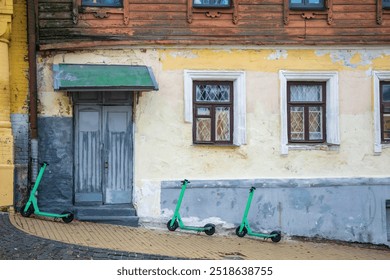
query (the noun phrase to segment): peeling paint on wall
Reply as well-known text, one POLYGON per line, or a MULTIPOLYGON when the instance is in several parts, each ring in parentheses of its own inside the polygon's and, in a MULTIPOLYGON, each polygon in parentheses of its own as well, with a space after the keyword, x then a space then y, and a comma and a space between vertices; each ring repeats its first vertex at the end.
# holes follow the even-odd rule
POLYGON ((164 70, 187 69, 245 69, 250 71, 275 72, 282 69, 293 70, 336 70, 340 71, 345 70, 367 70, 371 67, 378 69, 388 68, 390 64, 390 51, 374 49, 370 50, 335 50, 325 49, 321 50, 309 49, 283 49, 279 50, 261 49, 255 50, 251 49, 211 50, 207 49, 203 50, 194 49, 185 51, 185 55, 180 56, 181 52, 174 50, 167 49, 159 51, 164 70))
POLYGON ((46 116, 59 116, 68 117, 72 116, 73 112, 72 102, 71 101, 71 97, 66 94, 67 93, 61 92, 56 92, 39 92, 38 114, 46 116))
MULTIPOLYGON (((334 63, 339 64, 345 67, 352 68, 357 69, 355 68, 367 69, 367 66, 376 66, 376 68, 383 66, 390 61, 390 50, 331 50, 333 51, 327 50, 319 50, 315 52, 319 56, 329 56, 334 63)), ((388 68, 389 64, 387 64, 388 68)))
POLYGON ((144 180, 137 182, 136 186, 134 189, 134 205, 137 209, 137 213, 139 216, 150 217, 155 217, 160 215, 160 186, 161 182, 157 181, 144 180))
POLYGON ((269 60, 276 60, 283 59, 287 59, 288 55, 288 54, 287 50, 276 50, 275 52, 270 54, 268 57, 269 60))

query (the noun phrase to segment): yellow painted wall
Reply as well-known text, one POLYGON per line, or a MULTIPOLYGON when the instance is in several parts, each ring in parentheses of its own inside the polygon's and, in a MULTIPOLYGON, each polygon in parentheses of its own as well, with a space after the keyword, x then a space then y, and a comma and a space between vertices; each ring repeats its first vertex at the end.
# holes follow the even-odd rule
POLYGON ((158 92, 143 93, 135 109, 135 140, 134 149, 135 203, 140 216, 154 216, 160 214, 159 189, 161 180, 204 179, 312 178, 341 177, 389 177, 390 149, 384 149, 381 155, 374 154, 373 99, 372 70, 390 70, 390 50, 375 48, 369 49, 295 49, 291 48, 277 49, 267 49, 257 48, 240 50, 232 48, 206 49, 172 49, 116 50, 96 50, 58 54, 53 57, 40 58, 40 114, 48 116, 72 116, 70 99, 65 93, 54 92, 52 84, 53 79, 51 69, 53 63, 144 64, 152 67, 160 88, 158 92), (333 150, 291 150, 288 155, 281 155, 280 147, 281 139, 280 88, 279 70, 310 71, 337 71, 339 76, 339 109, 341 146, 333 150), (247 144, 239 147, 224 147, 198 146, 192 144, 192 124, 184 122, 184 89, 183 82, 185 69, 192 70, 229 70, 246 71, 246 127, 247 144))
POLYGON ((350 49, 256 49, 203 49, 183 50, 167 49, 159 51, 161 58, 163 70, 198 69, 216 69, 235 70, 242 69, 248 71, 255 71, 275 73, 281 69, 290 70, 332 70, 343 71, 341 70, 365 71, 371 69, 389 69, 390 61, 390 50, 376 49, 366 50, 352 49, 350 49))
POLYGON ((10 61, 10 83, 11 105, 11 114, 28 114, 28 56, 27 33, 27 23, 26 4, 26 0, 18 0, 14 2, 14 12, 12 26, 12 31, 10 43, 9 57, 10 61))
POLYGON ((14 166, 13 143, 13 138, 10 119, 10 109, 11 105, 10 100, 10 91, 9 86, 10 82, 9 65, 9 43, 12 23, 13 5, 12 1, 8 0, 0 0, 0 206, 8 206, 13 204, 13 170, 14 166))

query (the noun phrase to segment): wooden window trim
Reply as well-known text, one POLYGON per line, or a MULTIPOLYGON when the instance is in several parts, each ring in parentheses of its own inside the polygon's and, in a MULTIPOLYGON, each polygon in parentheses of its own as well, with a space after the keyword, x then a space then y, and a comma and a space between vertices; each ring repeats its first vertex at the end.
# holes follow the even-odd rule
POLYGON ((126 0, 122 0, 122 7, 82 7, 82 0, 73 0, 73 23, 78 25, 79 20, 85 20, 87 14, 92 14, 96 18, 101 19, 108 18, 112 14, 123 14, 123 23, 128 26, 129 20, 129 2, 126 0))
POLYGON ((285 25, 289 25, 290 17, 293 16, 300 15, 304 20, 308 20, 316 18, 319 16, 325 16, 328 24, 330 25, 333 24, 333 0, 324 0, 325 7, 323 10, 313 9, 300 9, 302 10, 294 9, 290 9, 289 0, 283 0, 283 21, 285 25))
POLYGON ((192 92, 193 96, 193 130, 192 128, 193 136, 193 144, 219 145, 233 145, 234 129, 234 88, 233 81, 203 81, 193 80, 193 88, 192 92), (214 102, 196 101, 196 85, 204 85, 206 84, 219 85, 224 84, 230 86, 230 102, 214 102), (230 141, 220 141, 216 140, 215 129, 215 108, 220 106, 230 107, 230 141), (196 121, 197 117, 207 118, 211 118, 211 141, 196 141, 196 121), (210 117, 204 116, 198 116, 196 108, 199 107, 206 107, 210 108, 210 117))
POLYGON ((238 22, 238 4, 239 0, 231 0, 231 5, 229 8, 223 7, 194 7, 193 4, 193 0, 187 0, 187 22, 192 24, 193 20, 193 14, 203 14, 207 17, 214 19, 216 18, 220 18, 222 14, 232 14, 232 22, 235 24, 239 23, 238 22))
POLYGON ((383 23, 383 17, 386 13, 388 16, 390 13, 390 8, 384 8, 383 5, 383 1, 381 0, 377 0, 376 3, 377 7, 376 21, 378 25, 382 25, 383 23))
POLYGON ((308 144, 313 143, 325 143, 327 138, 326 135, 326 94, 327 96, 326 89, 326 82, 322 82, 289 81, 287 84, 287 114, 288 136, 288 143, 304 143, 308 144), (292 85, 321 85, 322 89, 322 101, 314 101, 310 102, 310 101, 295 102, 290 101, 291 99, 291 91, 290 89, 292 85), (290 111, 291 113, 291 108, 296 106, 304 107, 304 140, 291 140, 291 119, 290 111), (309 118, 308 109, 313 106, 322 107, 322 139, 314 140, 310 140, 308 132, 309 130, 309 118))
POLYGON ((384 102, 383 99, 383 86, 386 85, 390 85, 390 82, 388 81, 381 81, 380 84, 380 120, 381 130, 380 128, 381 134, 381 143, 384 144, 389 144, 390 142, 390 140, 384 138, 384 106, 386 105, 390 107, 390 102, 384 102))

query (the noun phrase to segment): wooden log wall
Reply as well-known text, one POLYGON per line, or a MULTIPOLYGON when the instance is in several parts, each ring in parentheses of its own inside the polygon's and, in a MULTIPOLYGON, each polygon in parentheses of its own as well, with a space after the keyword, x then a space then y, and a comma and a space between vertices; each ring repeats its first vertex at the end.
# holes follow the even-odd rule
POLYGON ((75 7, 78 0, 38 0, 38 37, 40 49, 66 49, 79 47, 121 45, 270 45, 388 45, 390 41, 390 11, 383 10, 380 23, 378 19, 377 0, 332 0, 331 19, 328 14, 319 14, 301 11, 294 12, 287 9, 288 22, 286 18, 285 0, 235 0, 235 14, 231 13, 216 14, 216 10, 211 9, 211 15, 206 16, 207 11, 191 13, 191 20, 189 20, 189 0, 127 0, 125 9, 104 9, 88 11, 75 7))

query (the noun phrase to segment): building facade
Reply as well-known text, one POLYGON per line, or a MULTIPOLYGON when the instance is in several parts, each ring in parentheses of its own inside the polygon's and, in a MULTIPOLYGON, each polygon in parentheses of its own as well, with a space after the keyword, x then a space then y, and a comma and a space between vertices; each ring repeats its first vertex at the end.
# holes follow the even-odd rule
POLYGON ((191 181, 183 200, 182 215, 190 223, 203 225, 209 222, 215 223, 218 230, 234 230, 241 220, 250 186, 257 187, 249 217, 252 227, 259 231, 281 230, 283 235, 317 237, 388 245, 390 238, 389 114, 390 76, 389 23, 388 1, 368 0, 358 4, 346 0, 310 1, 269 0, 213 1, 171 0, 148 2, 132 0, 123 1, 48 1, 35 1, 37 13, 37 133, 38 161, 49 161, 50 167, 42 182, 39 198, 42 207, 51 211, 72 209, 80 220, 102 220, 132 224, 165 224, 173 214, 180 189, 180 181, 185 178, 191 181))

